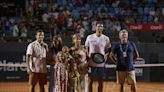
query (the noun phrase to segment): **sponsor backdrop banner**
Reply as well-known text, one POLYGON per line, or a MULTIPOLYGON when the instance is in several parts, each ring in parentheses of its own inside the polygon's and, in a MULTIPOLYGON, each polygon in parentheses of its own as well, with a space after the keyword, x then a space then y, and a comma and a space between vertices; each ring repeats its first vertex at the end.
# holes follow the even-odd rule
MULTIPOLYGON (((0 81, 13 81, 15 80, 20 81, 27 80, 27 68, 25 67, 16 67, 6 66, 2 66, 4 67, 0 67, 0 81)), ((14 64, 12 65, 17 64, 25 64, 25 61, 23 60, 24 56, 24 53, 18 52, 0 52, 0 64, 14 64)))
POLYGON ((128 23, 128 25, 131 30, 140 31, 164 31, 164 24, 158 23, 128 23))
MULTIPOLYGON (((0 43, 0 64, 19 64, 23 65, 26 63, 25 60, 25 54, 27 46, 27 43, 0 43)), ((141 64, 158 63, 164 63, 164 58, 163 60, 164 53, 163 44, 137 44, 138 49, 142 58, 138 59, 139 60, 135 63, 137 64, 141 64)), ((28 79, 27 68, 25 67, 18 67, 4 66, 0 66, 0 81, 27 81, 28 79)), ((136 68, 136 71, 137 81, 164 81, 164 74, 161 72, 164 72, 164 69, 161 67, 157 67, 159 68, 136 68), (160 78, 159 79, 159 74, 162 77, 160 78)), ((106 73, 103 77, 106 80, 116 80, 116 77, 115 68, 107 68, 109 69, 105 69, 106 73)), ((109 64, 114 64, 110 61, 106 62, 109 64)), ((49 77, 49 73, 47 77, 48 79, 49 77)))
MULTIPOLYGON (((25 54, 26 44, 24 43, 0 43, 0 64, 20 64, 22 65, 26 63, 25 60, 25 54)), ((0 66, 0 81, 23 81, 28 80, 27 69, 26 67, 18 67, 2 66, 4 67, 0 66)))

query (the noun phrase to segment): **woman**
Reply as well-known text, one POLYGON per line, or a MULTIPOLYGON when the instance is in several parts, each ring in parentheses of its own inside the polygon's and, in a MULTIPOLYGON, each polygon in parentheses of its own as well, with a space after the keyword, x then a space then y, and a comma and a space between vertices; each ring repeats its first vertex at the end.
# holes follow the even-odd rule
POLYGON ((53 56, 57 54, 58 52, 62 50, 62 42, 61 37, 57 36, 53 36, 52 42, 49 50, 48 61, 49 64, 52 64, 54 60, 53 61, 53 56))
POLYGON ((74 60, 77 64, 78 71, 80 74, 80 81, 79 79, 80 83, 80 89, 78 89, 82 91, 80 92, 88 92, 88 73, 87 75, 88 71, 87 65, 86 54, 86 48, 85 50, 84 46, 81 45, 81 39, 79 34, 75 34, 74 36, 73 34, 72 40, 74 45, 75 46, 71 47, 71 53, 74 60))
POLYGON ((60 37, 58 36, 54 36, 52 40, 52 43, 50 47, 48 56, 47 61, 49 65, 50 63, 50 81, 49 88, 49 92, 54 92, 52 88, 53 86, 54 88, 54 81, 55 77, 54 76, 54 70, 55 72, 54 68, 56 55, 58 52, 62 50, 62 41, 60 37))

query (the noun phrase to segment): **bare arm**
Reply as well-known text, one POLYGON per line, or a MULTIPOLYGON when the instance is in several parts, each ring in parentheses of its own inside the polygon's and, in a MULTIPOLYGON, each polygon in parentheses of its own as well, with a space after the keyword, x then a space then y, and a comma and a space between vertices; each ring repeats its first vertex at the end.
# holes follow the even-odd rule
POLYGON ((27 72, 30 73, 32 72, 30 68, 30 63, 32 60, 32 55, 27 54, 26 57, 27 69, 28 69, 27 72))
POLYGON ((109 55, 109 56, 112 61, 112 62, 116 64, 117 59, 116 58, 116 57, 112 51, 109 55))
POLYGON ((55 63, 55 57, 53 53, 49 51, 50 52, 47 52, 46 56, 46 60, 47 64, 52 65, 56 64, 55 63))
POLYGON ((139 59, 139 54, 137 49, 135 43, 132 42, 132 44, 134 48, 134 57, 133 57, 135 61, 138 57, 139 59))
POLYGON ((85 46, 86 59, 88 62, 89 56, 89 47, 87 47, 85 46))
POLYGON ((134 52, 134 59, 135 61, 138 57, 139 59, 139 54, 137 50, 135 54, 134 52))

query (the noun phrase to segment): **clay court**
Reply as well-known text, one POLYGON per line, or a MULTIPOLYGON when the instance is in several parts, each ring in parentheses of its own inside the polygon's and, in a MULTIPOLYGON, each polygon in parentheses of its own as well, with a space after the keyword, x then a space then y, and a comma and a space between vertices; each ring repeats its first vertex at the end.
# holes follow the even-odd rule
MULTIPOLYGON (((3 83, 1 81, 0 86, 0 92, 28 92, 28 83, 26 82, 11 82, 9 83, 10 82, 5 83, 7 82, 3 83)), ((156 82, 137 82, 137 91, 140 92, 164 92, 164 83, 160 82, 162 83, 156 82)), ((114 82, 104 82, 104 91, 102 92, 119 92, 118 88, 119 86, 114 82)), ((130 86, 126 85, 125 90, 125 92, 130 92, 130 86)), ((46 92, 48 92, 48 83, 46 86, 46 92)), ((35 92, 39 92, 38 89, 38 85, 36 88, 37 91, 35 92)), ((93 89, 95 90, 92 92, 96 92, 98 91, 94 91, 97 89, 93 89)), ((94 86, 98 86, 96 84, 96 82, 94 86)))

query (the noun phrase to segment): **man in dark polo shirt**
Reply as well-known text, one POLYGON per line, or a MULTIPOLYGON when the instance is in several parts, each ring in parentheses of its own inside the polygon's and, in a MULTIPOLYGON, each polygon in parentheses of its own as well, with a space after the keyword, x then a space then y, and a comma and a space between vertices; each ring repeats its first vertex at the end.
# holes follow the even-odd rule
POLYGON ((128 40, 128 31, 126 30, 121 30, 119 33, 119 35, 120 41, 117 43, 115 45, 112 49, 112 53, 110 55, 111 59, 116 63, 117 77, 117 81, 120 85, 120 92, 124 92, 124 85, 126 78, 128 83, 130 86, 131 84, 131 92, 136 92, 136 80, 135 75, 134 60, 138 58, 139 56, 136 46, 134 43, 128 40))

